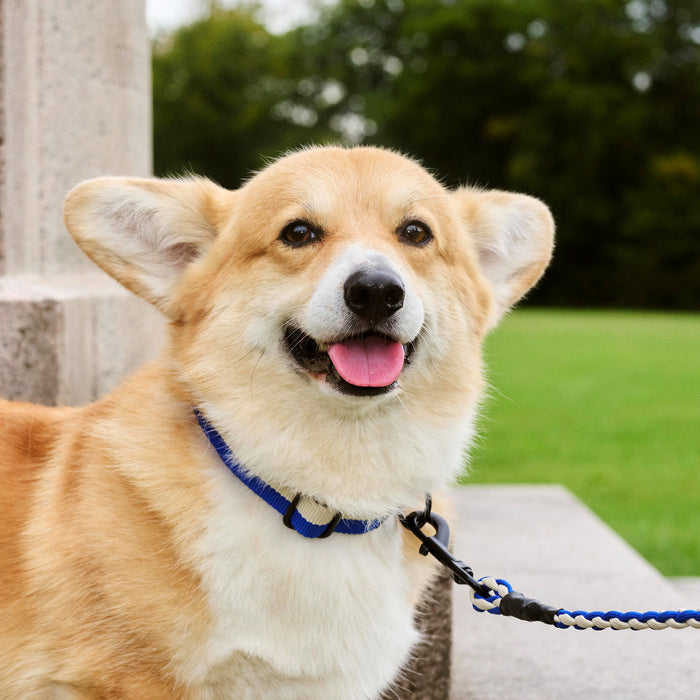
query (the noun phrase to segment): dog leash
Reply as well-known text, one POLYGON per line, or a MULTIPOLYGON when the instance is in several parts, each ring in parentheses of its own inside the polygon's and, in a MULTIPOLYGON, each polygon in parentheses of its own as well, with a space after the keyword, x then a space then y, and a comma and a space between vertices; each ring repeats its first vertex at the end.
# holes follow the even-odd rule
POLYGON ((469 586, 473 610, 480 612, 487 612, 494 615, 510 616, 520 620, 541 622, 562 629, 634 629, 680 629, 690 627, 700 630, 700 610, 679 610, 636 612, 567 610, 547 605, 513 590, 508 581, 487 576, 477 580, 471 567, 455 557, 448 549, 450 532, 448 523, 438 514, 432 511, 432 498, 428 493, 424 510, 412 512, 399 518, 402 525, 416 536, 421 542, 419 553, 424 556, 431 555, 449 570, 455 583, 469 586), (422 529, 428 524, 436 531, 433 535, 426 534, 422 529))
MULTIPOLYGON (((450 528, 444 518, 432 511, 432 497, 427 493, 424 511, 416 511, 398 517, 401 524, 416 536, 421 542, 419 553, 424 556, 431 555, 450 571, 455 583, 469 585, 473 610, 511 617, 527 621, 537 621, 560 628, 591 629, 678 629, 688 627, 700 629, 700 610, 631 612, 571 611, 547 605, 513 590, 507 581, 490 577, 474 578, 473 570, 449 551, 450 528), (426 534, 422 529, 428 524, 436 531, 433 535, 426 534)), ((194 413, 201 428, 226 467, 250 489, 282 515, 286 526, 309 538, 325 538, 335 531, 347 534, 361 534, 379 527, 381 520, 368 521, 345 519, 338 512, 327 521, 323 516, 320 523, 308 520, 298 510, 302 494, 284 495, 248 472, 237 461, 221 436, 196 408, 194 413)), ((323 508, 321 504, 313 503, 314 509, 323 508)))

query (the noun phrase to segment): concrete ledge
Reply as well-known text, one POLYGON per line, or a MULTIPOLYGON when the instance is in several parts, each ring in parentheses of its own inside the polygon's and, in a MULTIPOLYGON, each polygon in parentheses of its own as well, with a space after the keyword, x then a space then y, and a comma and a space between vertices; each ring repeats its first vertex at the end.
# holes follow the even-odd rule
MULTIPOLYGON (((461 519, 453 524, 456 555, 474 568, 477 577, 491 575, 508 580, 516 590, 549 604, 570 609, 603 610, 658 610, 696 607, 699 601, 691 601, 564 488, 555 486, 473 486, 455 491, 455 511, 461 519)), ((552 700, 561 698, 587 700, 616 698, 697 700, 700 684, 700 631, 695 629, 654 631, 588 631, 566 630, 473 612, 466 589, 455 587, 453 609, 452 700, 552 700)))
POLYGON ((0 395, 9 399, 38 402, 48 405, 78 405, 91 401, 113 389, 127 373, 155 355, 161 347, 163 332, 163 318, 157 311, 104 275, 88 274, 57 277, 0 277, 0 395))
POLYGON ((700 609, 700 577, 675 577, 668 580, 689 600, 693 600, 694 602, 691 608, 695 609, 696 608, 700 609))

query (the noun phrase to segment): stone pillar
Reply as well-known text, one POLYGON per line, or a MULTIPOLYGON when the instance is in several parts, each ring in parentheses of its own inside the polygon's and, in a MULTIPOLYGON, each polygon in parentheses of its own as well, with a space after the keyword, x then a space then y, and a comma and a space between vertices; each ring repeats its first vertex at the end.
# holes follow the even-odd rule
POLYGON ((82 254, 66 231, 62 221, 62 201, 69 189, 81 180, 100 175, 149 175, 151 167, 150 53, 143 0, 0 0, 0 396, 49 404, 82 404, 113 388, 123 375, 154 354, 159 346, 163 323, 156 311, 121 288, 100 271, 82 254))

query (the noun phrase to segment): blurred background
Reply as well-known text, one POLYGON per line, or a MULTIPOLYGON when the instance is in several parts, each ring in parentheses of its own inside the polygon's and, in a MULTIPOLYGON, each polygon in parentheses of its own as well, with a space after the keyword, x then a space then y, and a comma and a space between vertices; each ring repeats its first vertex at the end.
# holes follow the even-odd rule
POLYGON ((204 17, 155 40, 153 60, 155 168, 158 175, 191 169, 206 174, 232 188, 266 160, 300 144, 332 142, 381 144, 414 154, 451 186, 463 182, 527 192, 543 198, 553 210, 559 233, 556 263, 531 300, 540 304, 696 309, 700 306, 700 7, 697 0, 342 0, 296 15, 304 24, 275 34, 265 21, 279 10, 252 5, 229 9, 218 3, 198 6, 204 17))
POLYGON ((259 4, 150 0, 147 12, 153 38, 154 168, 158 176, 197 172, 232 188, 283 151, 308 143, 379 144, 416 156, 450 187, 462 183, 527 192, 546 200, 557 221, 557 251, 549 273, 528 299, 492 336, 485 350, 491 387, 468 479, 487 482, 560 482, 570 487, 667 575, 700 575, 700 257, 700 3, 696 0, 353 0, 259 4))

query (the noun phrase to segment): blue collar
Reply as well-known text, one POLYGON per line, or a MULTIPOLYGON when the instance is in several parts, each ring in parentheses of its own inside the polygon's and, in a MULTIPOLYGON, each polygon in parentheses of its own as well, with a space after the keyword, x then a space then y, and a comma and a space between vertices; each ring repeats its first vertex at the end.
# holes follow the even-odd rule
POLYGON ((282 515, 284 524, 307 538, 326 538, 334 532, 345 534, 363 534, 379 527, 383 520, 359 520, 342 518, 340 513, 333 514, 326 506, 300 493, 289 493, 290 499, 246 470, 234 457, 230 449, 221 436, 196 408, 194 412, 200 426, 226 467, 245 485, 282 515), (303 516, 300 510, 304 510, 303 516))

